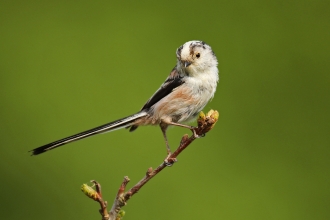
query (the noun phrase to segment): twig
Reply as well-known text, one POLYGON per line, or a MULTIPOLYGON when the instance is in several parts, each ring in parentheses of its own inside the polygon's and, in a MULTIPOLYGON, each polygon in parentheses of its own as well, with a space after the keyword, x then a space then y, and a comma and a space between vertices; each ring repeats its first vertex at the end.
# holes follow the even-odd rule
POLYGON ((111 210, 107 213, 107 202, 102 199, 101 188, 100 184, 93 180, 90 182, 93 182, 96 190, 85 184, 82 186, 82 190, 86 195, 99 203, 101 207, 100 212, 102 216, 102 220, 120 220, 125 213, 120 209, 126 205, 127 201, 135 194, 150 180, 166 167, 170 164, 172 165, 176 161, 176 157, 193 142, 196 138, 204 136, 209 131, 213 128, 218 119, 219 115, 218 111, 210 110, 206 115, 202 112, 200 113, 197 121, 198 127, 194 128, 194 134, 190 138, 186 133, 182 138, 179 146, 167 159, 167 163, 164 162, 155 169, 154 170, 150 167, 147 171, 145 176, 136 184, 129 190, 125 194, 125 188, 130 180, 126 175, 117 193, 117 195, 112 206, 111 210), (94 190, 94 192, 91 191, 94 190))
POLYGON ((87 196, 100 204, 101 208, 99 211, 102 216, 102 220, 109 220, 110 216, 107 210, 107 202, 103 200, 101 190, 101 186, 97 181, 93 180, 90 181, 93 183, 93 186, 88 186, 87 184, 83 184, 81 188, 81 189, 87 196), (94 187, 94 185, 96 189, 95 190, 91 187, 94 187))

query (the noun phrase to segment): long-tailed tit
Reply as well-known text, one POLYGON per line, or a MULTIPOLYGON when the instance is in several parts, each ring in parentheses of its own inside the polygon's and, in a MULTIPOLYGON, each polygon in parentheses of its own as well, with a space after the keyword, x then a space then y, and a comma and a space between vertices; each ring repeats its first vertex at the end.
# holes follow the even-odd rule
POLYGON ((168 156, 171 154, 166 135, 166 131, 169 125, 179 126, 190 129, 196 135, 193 127, 181 123, 194 119, 214 95, 219 78, 217 66, 217 58, 209 45, 202 41, 189 41, 178 48, 176 52, 177 59, 177 63, 163 84, 145 104, 139 112, 129 116, 100 126, 68 137, 56 141, 39 147, 32 150, 32 155, 37 155, 74 141, 82 139, 93 135, 112 131, 123 128, 129 128, 130 131, 134 131, 141 125, 160 125, 167 147, 168 156))

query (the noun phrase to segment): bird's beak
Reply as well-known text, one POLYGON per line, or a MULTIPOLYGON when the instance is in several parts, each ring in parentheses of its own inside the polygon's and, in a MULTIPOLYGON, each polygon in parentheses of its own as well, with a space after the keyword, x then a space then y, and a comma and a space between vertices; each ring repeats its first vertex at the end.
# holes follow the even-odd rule
POLYGON ((191 65, 191 62, 185 61, 184 64, 185 67, 187 67, 191 65))

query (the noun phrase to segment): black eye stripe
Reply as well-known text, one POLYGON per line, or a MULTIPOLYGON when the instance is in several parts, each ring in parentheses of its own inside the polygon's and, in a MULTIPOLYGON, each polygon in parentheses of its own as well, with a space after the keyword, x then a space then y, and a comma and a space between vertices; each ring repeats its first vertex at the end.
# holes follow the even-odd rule
POLYGON ((183 45, 181 46, 177 49, 177 56, 180 57, 181 57, 181 52, 183 48, 183 45))

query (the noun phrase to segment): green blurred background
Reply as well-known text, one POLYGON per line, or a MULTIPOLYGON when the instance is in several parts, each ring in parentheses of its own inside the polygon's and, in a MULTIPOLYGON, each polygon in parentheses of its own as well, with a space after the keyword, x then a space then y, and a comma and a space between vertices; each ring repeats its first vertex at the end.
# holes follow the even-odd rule
MULTIPOLYGON (((222 115, 215 128, 204 138, 197 140, 178 158, 179 162, 156 177, 131 199, 125 209, 125 219, 330 219, 330 174, 329 170, 330 144, 329 88, 330 78, 330 1, 137 1, 133 2, 97 1, 2 1, 0 8, 0 77, 1 94, 0 172, 1 176, 0 219, 100 219, 97 204, 80 193, 80 186, 94 178, 102 184, 105 199, 111 203, 124 176, 128 175, 131 180, 130 187, 142 178, 148 167, 157 167, 165 157, 165 147, 160 129, 152 127, 139 128, 134 134, 123 130, 86 139, 36 157, 31 157, 27 151, 44 144, 136 112, 162 83, 176 63, 175 50, 188 40, 203 40, 210 44, 218 57, 221 78, 215 98, 204 110, 215 109, 222 115)), ((188 131, 177 127, 169 130, 170 143, 173 149, 177 146, 182 135, 188 131)))

